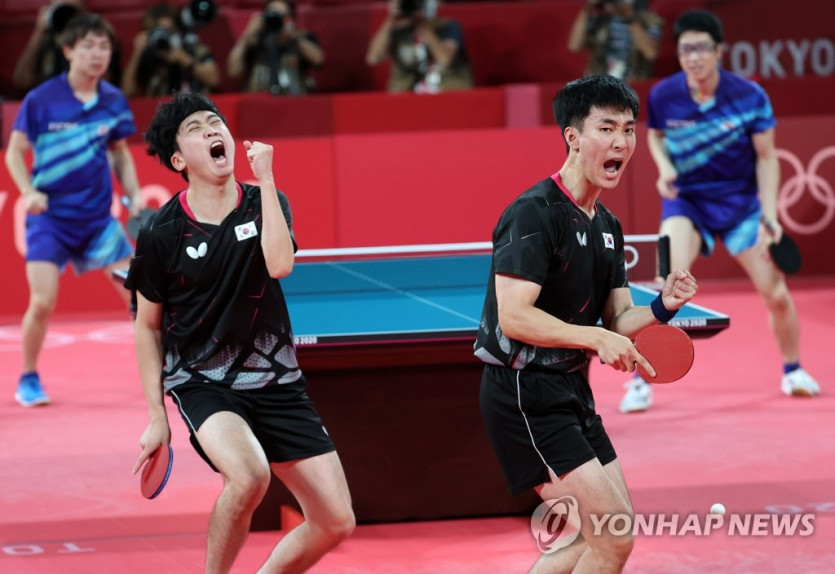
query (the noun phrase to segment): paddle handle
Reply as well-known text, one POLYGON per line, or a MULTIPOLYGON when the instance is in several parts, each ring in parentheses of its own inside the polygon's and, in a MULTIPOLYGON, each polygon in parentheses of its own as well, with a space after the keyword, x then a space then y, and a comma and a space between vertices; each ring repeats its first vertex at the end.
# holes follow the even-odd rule
POLYGON ((670 238, 666 235, 660 235, 658 241, 658 254, 657 252, 658 260, 658 276, 665 279, 671 271, 670 246, 670 238))
POLYGON ((773 240, 777 232, 772 221, 768 219, 765 215, 760 215, 760 221, 764 226, 773 240))

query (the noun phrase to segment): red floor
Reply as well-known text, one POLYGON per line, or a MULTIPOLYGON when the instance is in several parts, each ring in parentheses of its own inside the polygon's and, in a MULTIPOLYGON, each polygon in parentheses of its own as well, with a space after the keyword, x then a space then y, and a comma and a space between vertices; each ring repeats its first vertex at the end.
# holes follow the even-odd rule
MULTIPOLYGON (((822 384, 823 395, 815 399, 790 399, 779 394, 779 362, 759 300, 743 282, 703 284, 699 303, 730 313, 733 327, 713 339, 696 342, 696 362, 690 375, 675 384, 656 387, 656 403, 648 413, 626 416, 616 412, 624 376, 598 364, 593 366, 592 379, 601 414, 620 456, 638 513, 706 513, 713 502, 723 502, 731 515, 776 512, 815 513, 814 532, 811 536, 730 536, 725 527, 705 536, 640 535, 625 571, 634 573, 771 572, 829 573, 835 571, 835 383, 831 371, 835 325, 835 278, 796 280, 790 285, 801 317, 803 364, 822 384)), ((142 499, 130 470, 139 452, 138 437, 147 422, 144 402, 135 371, 129 322, 124 320, 57 321, 52 327, 40 370, 54 402, 48 407, 24 410, 11 399, 19 366, 19 326, 0 326, 0 381, 4 381, 0 408, 0 573, 176 573, 201 572, 207 515, 219 488, 219 480, 191 450, 178 415, 172 412, 176 469, 164 493, 153 502, 142 499)), ((486 573, 525 572, 538 555, 525 517, 360 526, 343 546, 326 557, 313 571, 327 573, 486 573)), ((233 571, 254 573, 281 533, 261 532, 252 534, 233 571)))

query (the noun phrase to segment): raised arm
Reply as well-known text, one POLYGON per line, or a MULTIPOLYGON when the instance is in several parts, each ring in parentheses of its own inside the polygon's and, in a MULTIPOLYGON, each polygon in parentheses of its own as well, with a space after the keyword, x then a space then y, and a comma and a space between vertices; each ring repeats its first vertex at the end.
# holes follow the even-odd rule
POLYGON ((366 57, 366 63, 371 66, 376 65, 384 61, 389 55, 391 31, 399 10, 399 5, 398 0, 389 0, 387 7, 387 14, 383 22, 373 36, 368 49, 366 57))
POLYGON ((33 31, 15 65, 12 76, 12 81, 15 86, 22 90, 29 90, 37 84, 39 75, 38 66, 38 55, 49 25, 47 17, 51 8, 51 4, 45 4, 39 10, 33 31))
POLYGON ((272 165, 273 147, 259 142, 243 141, 251 168, 260 188, 263 220, 261 242, 266 264, 271 277, 279 279, 290 274, 293 268, 294 258, 293 243, 285 217, 280 204, 273 176, 272 165))

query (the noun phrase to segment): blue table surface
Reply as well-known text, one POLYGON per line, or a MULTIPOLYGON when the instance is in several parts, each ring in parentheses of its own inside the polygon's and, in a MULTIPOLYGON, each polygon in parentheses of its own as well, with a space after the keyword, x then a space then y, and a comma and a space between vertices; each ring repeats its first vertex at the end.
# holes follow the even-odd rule
MULTIPOLYGON (((426 257, 402 257, 393 259, 316 262, 297 262, 291 275, 280 281, 287 300, 297 344, 341 343, 371 341, 473 338, 479 324, 490 267, 490 254, 426 257)), ((689 303, 681 309, 672 323, 689 331, 696 330, 720 331, 729 325, 729 316, 689 303)), ((653 290, 633 284, 631 288, 634 302, 639 305, 647 305, 656 294, 653 290)))

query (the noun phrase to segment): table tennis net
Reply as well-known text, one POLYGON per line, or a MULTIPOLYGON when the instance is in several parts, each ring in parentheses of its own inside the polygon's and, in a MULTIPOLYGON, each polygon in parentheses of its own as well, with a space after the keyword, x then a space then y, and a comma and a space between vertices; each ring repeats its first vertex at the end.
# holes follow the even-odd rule
MULTIPOLYGON (((475 242, 395 246, 298 250, 294 272, 282 283, 287 294, 299 295, 318 293, 342 293, 376 291, 436 289, 453 287, 482 289, 488 279, 492 246, 490 242, 475 242)), ((628 278, 634 282, 652 282, 659 272, 667 273, 669 268, 669 251, 667 238, 656 235, 633 235, 625 237, 625 256, 628 278)))

